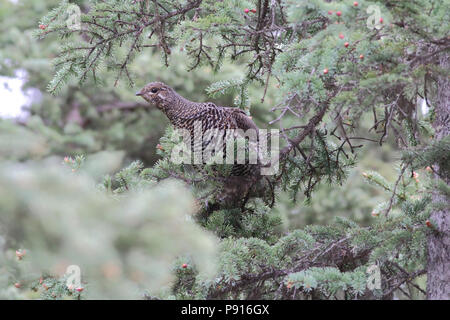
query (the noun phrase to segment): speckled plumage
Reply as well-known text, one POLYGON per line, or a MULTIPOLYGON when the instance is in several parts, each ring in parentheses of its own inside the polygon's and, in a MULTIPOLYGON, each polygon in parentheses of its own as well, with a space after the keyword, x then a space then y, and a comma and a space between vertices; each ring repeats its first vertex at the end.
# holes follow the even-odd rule
MULTIPOLYGON (((215 105, 214 103, 208 102, 202 103, 190 101, 178 94, 172 88, 161 82, 153 82, 148 84, 138 92, 136 94, 155 106, 162 111, 176 128, 189 130, 192 137, 194 132, 194 123, 201 120, 202 130, 203 134, 206 130, 213 129, 223 130, 226 129, 241 129, 245 131, 252 129, 258 132, 258 128, 249 116, 243 111, 237 108, 224 107, 215 105)), ((247 175, 251 170, 252 165, 234 165, 231 175, 247 175)), ((207 146, 203 143, 202 150, 207 146)))

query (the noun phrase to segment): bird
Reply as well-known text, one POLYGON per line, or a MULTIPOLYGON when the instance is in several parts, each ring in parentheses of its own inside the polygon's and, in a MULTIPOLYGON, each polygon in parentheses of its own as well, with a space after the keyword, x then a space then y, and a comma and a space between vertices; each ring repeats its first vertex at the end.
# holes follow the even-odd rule
POLYGON ((248 200, 253 197, 261 197, 272 206, 274 198, 273 189, 269 180, 265 184, 261 171, 262 167, 258 150, 259 129, 250 116, 238 108, 219 106, 211 102, 193 102, 180 95, 171 87, 161 82, 150 82, 135 94, 163 112, 175 128, 188 130, 191 137, 191 149, 196 147, 193 137, 195 137, 195 123, 200 120, 203 137, 200 142, 202 152, 222 133, 222 139, 218 139, 223 145, 223 157, 226 158, 226 144, 227 134, 232 132, 231 137, 236 138, 236 132, 240 135, 244 132, 253 132, 256 139, 246 137, 250 140, 256 140, 256 147, 254 143, 248 142, 244 151, 256 148, 256 163, 245 157, 245 163, 237 163, 235 159, 228 174, 220 177, 223 183, 222 188, 216 190, 211 203, 205 199, 205 209, 208 214, 216 210, 227 208, 244 208, 248 200), (207 131, 213 132, 210 136, 204 137, 207 131), (267 190, 271 190, 268 195, 267 190))
MULTIPOLYGON (((201 123, 201 128, 203 135, 208 129, 211 136, 203 136, 201 143, 202 153, 206 148, 217 136, 219 131, 226 135, 226 133, 240 128, 242 133, 252 129, 257 140, 258 128, 251 118, 242 110, 238 108, 219 106, 211 102, 194 102, 187 99, 177 93, 174 89, 162 82, 150 82, 135 94, 141 97, 149 103, 155 106, 165 114, 173 126, 178 129, 187 129, 193 138, 196 120, 201 123), (215 136, 210 132, 216 132, 215 136)), ((239 164, 235 163, 232 168, 230 175, 237 176, 254 175, 258 168, 258 164, 250 165, 247 159, 245 164, 239 164)), ((220 141, 225 141, 226 137, 224 135, 220 141)), ((194 139, 191 139, 192 147, 194 147, 194 139)), ((224 144, 224 158, 226 155, 224 144)))

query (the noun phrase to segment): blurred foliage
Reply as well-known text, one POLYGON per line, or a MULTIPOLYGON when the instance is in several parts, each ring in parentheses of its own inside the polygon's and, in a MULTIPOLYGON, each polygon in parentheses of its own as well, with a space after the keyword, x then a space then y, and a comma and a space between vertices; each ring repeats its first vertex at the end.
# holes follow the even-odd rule
MULTIPOLYGON (((146 187, 121 197, 107 194, 95 187, 96 182, 82 170, 72 169, 54 158, 41 161, 28 164, 2 162, 0 166, 0 207, 3 213, 0 219, 1 226, 0 275, 0 298, 12 298, 10 291, 11 284, 27 287, 44 275, 64 277, 68 266, 75 265, 80 267, 82 276, 82 288, 88 288, 83 295, 87 298, 132 299, 141 298, 145 289, 161 295, 161 288, 168 287, 173 280, 171 270, 174 259, 181 256, 194 260, 198 265, 198 270, 214 275, 216 242, 213 236, 195 224, 190 216, 195 208, 192 197, 179 183, 171 181, 146 187), (14 248, 23 254, 14 253, 14 248)), ((63 299, 71 290, 61 292, 60 286, 49 279, 35 289, 39 293, 63 299)), ((32 292, 23 291, 23 298, 37 296, 32 292)), ((67 288, 63 280, 61 286, 67 288)), ((109 157, 118 157, 112 153, 109 157)))
MULTIPOLYGON (((46 89, 54 70, 52 61, 59 47, 58 37, 53 37, 37 41, 32 34, 37 30, 41 17, 57 5, 59 1, 41 1, 23 0, 15 4, 7 0, 0 0, 0 44, 0 75, 13 77, 18 69, 25 71, 26 82, 23 89, 33 97, 33 103, 29 108, 30 118, 23 123, 37 132, 43 132, 49 144, 53 146, 49 151, 61 155, 75 155, 79 153, 90 153, 102 150, 125 150, 127 160, 141 159, 148 166, 156 161, 156 145, 168 122, 166 118, 160 111, 142 103, 134 93, 147 83, 153 81, 162 81, 168 83, 178 92, 194 101, 205 101, 206 97, 204 91, 212 82, 232 78, 243 78, 243 68, 238 64, 225 64, 218 73, 207 65, 188 73, 184 62, 185 56, 181 48, 174 48, 168 69, 162 64, 156 49, 147 51, 137 56, 130 69, 137 80, 133 89, 123 82, 114 87, 114 79, 107 70, 100 70, 97 75, 97 81, 91 79, 81 88, 73 80, 56 96, 50 95, 46 89)), ((259 114, 263 114, 259 91, 253 87, 249 91, 253 99, 253 114, 258 122, 259 114)), ((235 97, 233 92, 216 100, 217 104, 232 105, 235 97)), ((89 1, 77 1, 86 9, 89 1)), ((268 102, 273 101, 273 94, 269 93, 268 102)))

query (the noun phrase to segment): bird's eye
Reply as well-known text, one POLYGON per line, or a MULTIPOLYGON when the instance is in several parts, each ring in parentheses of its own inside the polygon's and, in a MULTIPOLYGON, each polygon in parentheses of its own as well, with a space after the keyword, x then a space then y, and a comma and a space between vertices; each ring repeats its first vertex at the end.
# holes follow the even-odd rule
POLYGON ((151 91, 153 93, 155 93, 159 90, 156 88, 152 88, 151 91))

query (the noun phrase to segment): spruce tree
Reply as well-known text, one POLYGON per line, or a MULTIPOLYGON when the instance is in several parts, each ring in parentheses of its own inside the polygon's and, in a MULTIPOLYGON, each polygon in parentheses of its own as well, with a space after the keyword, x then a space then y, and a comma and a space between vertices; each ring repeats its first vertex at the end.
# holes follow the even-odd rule
MULTIPOLYGON (((245 72, 238 78, 221 79, 209 85, 205 92, 212 98, 234 95, 233 105, 253 115, 252 105, 258 103, 255 120, 260 126, 279 129, 281 141, 279 173, 264 179, 262 194, 252 194, 238 207, 221 207, 216 196, 223 188, 223 182, 209 166, 197 171, 169 160, 177 141, 172 127, 168 127, 157 148, 160 159, 150 168, 136 161, 115 174, 98 178, 98 165, 90 157, 88 148, 80 148, 87 156, 63 160, 74 173, 86 178, 69 194, 88 193, 88 186, 96 181, 99 197, 72 200, 83 210, 113 210, 110 224, 116 225, 130 205, 138 212, 127 224, 146 223, 144 196, 150 197, 160 210, 174 212, 169 221, 175 225, 184 204, 172 209, 165 207, 180 190, 189 189, 195 200, 187 224, 179 233, 186 237, 192 231, 201 234, 208 248, 202 256, 202 245, 191 237, 192 252, 184 256, 179 249, 186 248, 177 242, 167 256, 174 256, 170 289, 153 282, 145 298, 244 299, 373 299, 414 298, 449 299, 449 167, 450 159, 448 75, 449 53, 449 1, 409 1, 233 1, 188 0, 184 1, 126 1, 104 0, 81 5, 80 29, 66 23, 75 5, 65 0, 43 17, 34 35, 41 40, 58 39, 60 47, 54 59, 55 71, 47 89, 57 97, 70 87, 74 88, 74 102, 85 89, 113 76, 116 87, 124 82, 134 87, 140 73, 132 69, 143 54, 158 54, 162 65, 180 64, 192 73, 206 67, 217 74, 228 64, 245 65, 245 72), (394 143, 402 152, 395 166, 396 177, 385 177, 377 171, 363 171, 363 178, 388 196, 372 210, 373 222, 366 225, 338 216, 329 224, 311 224, 303 228, 284 230, 280 203, 285 196, 293 203, 300 197, 307 203, 313 203, 316 192, 325 184, 333 187, 344 184, 358 162, 361 151, 370 144, 382 145, 394 143), (250 100, 252 89, 259 88, 258 102, 250 100), (215 262, 215 272, 202 264, 209 259, 215 262), (180 52, 186 60, 171 61, 175 51, 180 52), (120 208, 114 211, 110 199, 118 201, 120 208), (173 197, 164 196, 165 187, 173 197), (176 179, 184 186, 167 181, 176 179)), ((9 136, 26 135, 33 139, 20 153, 1 156, 10 161, 44 157, 61 151, 60 144, 49 144, 44 124, 30 122, 22 127, 8 123, 1 124, 9 136)), ((143 231, 133 236, 120 228, 108 234, 121 254, 127 255, 131 268, 135 266, 127 254, 132 251, 136 260, 146 261, 145 245, 164 257, 157 249, 159 241, 143 231)), ((7 227, 16 225, 21 206, 34 204, 18 191, 8 198, 14 188, 20 189, 21 180, 10 176, 11 164, 5 164, 0 173, 0 185, 13 185, 12 189, 0 189, 0 199, 14 199, 14 206, 6 200, 1 204, 11 212, 2 221, 7 227)), ((68 294, 61 278, 47 276, 55 289, 53 299, 68 294)), ((24 177, 31 176, 36 188, 43 177, 31 167, 24 169, 24 177)), ((6 235, 30 245, 27 231, 6 235)), ((43 172, 54 178, 55 188, 63 183, 64 173, 43 172)), ((51 236, 53 230, 42 227, 27 210, 26 218, 51 236)), ((157 225, 164 219, 152 210, 157 225)), ((131 271, 125 285, 137 275, 131 271)), ((40 244, 41 248, 51 249, 51 244, 40 244)), ((156 232, 149 222, 148 231, 156 232)), ((172 238, 163 232, 163 240, 172 238)), ((144 279, 148 274, 139 269, 144 279)))

